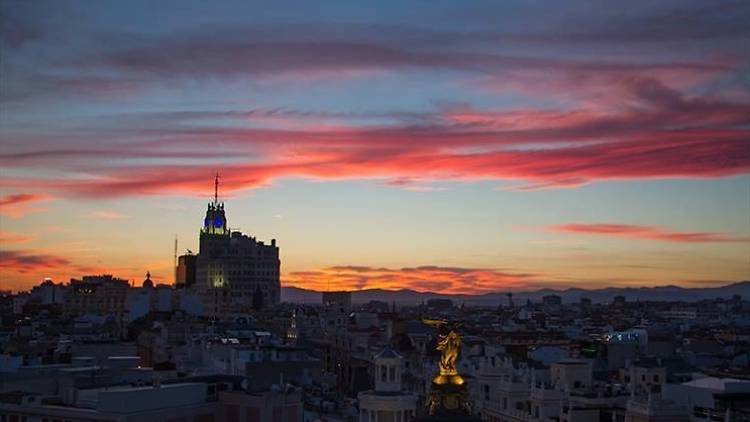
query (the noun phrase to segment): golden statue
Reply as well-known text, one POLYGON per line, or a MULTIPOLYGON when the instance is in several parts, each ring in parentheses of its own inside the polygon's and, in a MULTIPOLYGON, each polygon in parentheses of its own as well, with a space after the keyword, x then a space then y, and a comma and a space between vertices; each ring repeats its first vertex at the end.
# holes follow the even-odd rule
POLYGON ((460 385, 464 383, 463 378, 457 373, 456 364, 460 351, 461 339, 460 335, 457 331, 458 325, 441 320, 424 319, 423 323, 436 327, 438 331, 438 340, 436 350, 441 351, 441 356, 439 362, 439 374, 432 380, 437 384, 445 384, 447 383, 460 385))
POLYGON ((450 322, 442 320, 424 319, 424 323, 437 328, 437 344, 436 349, 442 353, 438 363, 439 373, 433 379, 431 390, 426 402, 426 406, 429 414, 434 415, 441 412, 462 412, 467 415, 471 414, 471 403, 468 397, 468 391, 464 380, 458 373, 456 364, 460 351, 461 337, 457 330, 460 324, 450 322))

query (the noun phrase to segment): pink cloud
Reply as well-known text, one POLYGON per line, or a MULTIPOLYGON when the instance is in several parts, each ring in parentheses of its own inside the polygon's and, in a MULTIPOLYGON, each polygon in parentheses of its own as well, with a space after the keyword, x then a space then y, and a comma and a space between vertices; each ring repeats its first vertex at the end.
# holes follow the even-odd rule
POLYGON ((750 237, 746 236, 738 236, 726 233, 706 232, 683 232, 671 231, 661 228, 653 226, 632 225, 622 224, 567 224, 563 225, 550 226, 545 229, 554 232, 603 236, 619 238, 623 238, 647 240, 683 243, 703 243, 750 242, 750 237))
POLYGON ((130 217, 124 214, 114 211, 101 210, 103 211, 95 211, 90 214, 97 219, 108 220, 117 220, 126 219, 130 217))
MULTIPOLYGON (((483 111, 467 106, 444 106, 432 114, 410 115, 400 123, 365 126, 314 124, 316 118, 328 119, 331 115, 288 110, 241 112, 206 112, 208 120, 224 117, 245 122, 249 115, 282 122, 286 119, 313 120, 302 129, 256 128, 241 126, 213 126, 204 123, 201 112, 163 113, 131 122, 118 136, 142 138, 141 142, 98 148, 45 149, 10 152, 0 155, 0 163, 11 167, 32 168, 60 167, 90 176, 52 180, 39 178, 4 178, 0 183, 11 188, 30 187, 89 197, 110 197, 172 193, 194 195, 206 192, 206 180, 217 167, 221 168, 227 193, 268 185, 280 178, 302 178, 312 180, 372 180, 405 189, 430 190, 429 182, 495 180, 520 182, 515 190, 570 188, 598 181, 729 177, 750 172, 750 104, 720 98, 687 96, 651 77, 627 77, 617 82, 627 96, 626 105, 614 110, 581 108, 564 111, 531 110, 483 111), (160 160, 147 166, 138 163, 140 159, 160 160), (117 166, 108 165, 112 160, 132 159, 117 166), (199 122, 186 126, 186 120, 199 122)), ((334 118, 347 120, 347 113, 338 113, 334 118)))
POLYGON ((17 289, 27 289, 36 284, 41 280, 48 277, 58 281, 63 281, 70 278, 93 274, 127 274, 126 279, 142 279, 144 271, 139 268, 131 268, 104 266, 99 262, 92 265, 82 263, 83 257, 75 256, 78 251, 73 248, 67 248, 65 254, 36 249, 20 249, 0 250, 0 280, 17 289))
POLYGON ((13 194, 0 198, 0 215, 5 215, 14 218, 21 218, 29 213, 44 211, 41 209, 30 206, 30 204, 41 201, 47 200, 50 198, 44 195, 30 194, 13 194))
POLYGON ((0 266, 7 270, 22 273, 27 273, 67 268, 72 265, 70 260, 66 258, 41 252, 26 250, 0 250, 0 266))
MULTIPOLYGON (((716 178, 749 173, 750 169, 750 155, 744 131, 701 130, 644 134, 633 140, 605 142, 580 146, 536 149, 496 149, 491 151, 457 152, 447 148, 434 148, 419 145, 411 146, 406 138, 404 147, 398 148, 369 147, 353 138, 351 146, 322 149, 299 146, 295 155, 270 156, 256 164, 222 166, 224 189, 229 193, 267 185, 282 177, 294 177, 318 180, 384 179, 398 181, 390 184, 403 187, 416 186, 420 183, 443 180, 464 181, 493 180, 512 180, 526 183, 519 189, 572 187, 596 181, 679 178, 716 178)), ((103 169, 108 175, 104 178, 56 180, 34 179, 2 180, 6 186, 30 186, 92 197, 109 197, 174 193, 195 195, 206 193, 206 183, 215 168, 216 164, 209 166, 152 166, 145 168, 103 169)))

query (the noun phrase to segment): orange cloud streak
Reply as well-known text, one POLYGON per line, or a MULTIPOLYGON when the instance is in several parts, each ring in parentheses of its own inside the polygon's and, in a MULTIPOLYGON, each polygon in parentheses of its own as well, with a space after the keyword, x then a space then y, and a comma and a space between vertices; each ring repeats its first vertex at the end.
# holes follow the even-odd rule
POLYGON ((501 291, 521 287, 535 279, 536 275, 524 273, 506 272, 494 269, 430 266, 408 267, 398 269, 363 266, 335 266, 319 270, 290 272, 282 279, 285 286, 293 286, 322 291, 329 289, 344 290, 357 290, 378 288, 385 289, 407 289, 452 294, 477 294, 501 291))
POLYGON ((750 242, 750 237, 744 236, 736 236, 724 233, 706 232, 678 232, 666 230, 658 227, 652 226, 617 224, 568 224, 564 225, 552 226, 546 228, 550 231, 565 233, 605 236, 611 237, 648 240, 683 243, 715 243, 738 242, 750 242))
POLYGON ((0 245, 9 244, 22 243, 26 243, 31 241, 35 239, 35 237, 31 236, 18 234, 10 232, 0 230, 0 245))
MULTIPOLYGON (((23 290, 28 289, 37 284, 45 278, 49 277, 58 282, 65 282, 71 278, 77 278, 84 275, 101 274, 111 274, 129 280, 134 280, 138 286, 146 269, 130 268, 83 264, 69 254, 60 254, 34 249, 13 249, 0 251, 0 288, 4 289, 23 290)), ((156 274, 151 277, 156 281, 171 283, 171 275, 164 277, 156 274)), ((142 268, 154 268, 156 264, 152 263, 142 268)))
POLYGON ((34 194, 13 194, 0 198, 0 215, 5 215, 14 218, 20 218, 29 213, 43 211, 40 209, 29 206, 29 204, 49 199, 47 196, 34 194))

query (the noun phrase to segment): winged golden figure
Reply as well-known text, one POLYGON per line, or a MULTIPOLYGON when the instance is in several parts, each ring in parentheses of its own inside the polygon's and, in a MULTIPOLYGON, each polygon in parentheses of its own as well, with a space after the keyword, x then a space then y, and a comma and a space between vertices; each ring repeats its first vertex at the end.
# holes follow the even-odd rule
POLYGON ((457 330, 460 324, 455 323, 443 320, 428 319, 424 319, 423 322, 428 325, 436 327, 438 334, 436 350, 441 351, 441 356, 439 362, 439 375, 435 377, 434 381, 439 384, 450 383, 459 384, 463 384, 463 380, 458 373, 456 368, 456 364, 460 351, 461 341, 461 337, 457 330))

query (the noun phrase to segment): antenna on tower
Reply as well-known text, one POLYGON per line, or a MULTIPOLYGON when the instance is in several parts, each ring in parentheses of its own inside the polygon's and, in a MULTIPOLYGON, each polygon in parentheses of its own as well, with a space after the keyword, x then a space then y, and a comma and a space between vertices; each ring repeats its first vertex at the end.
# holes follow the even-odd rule
POLYGON ((175 279, 175 286, 177 283, 177 279, 178 273, 177 275, 178 259, 178 255, 177 257, 178 251, 178 237, 179 236, 175 235, 174 248, 174 259, 175 279))
POLYGON ((218 192, 219 178, 219 174, 220 173, 216 172, 215 179, 215 192, 214 203, 217 204, 218 204, 218 192))

